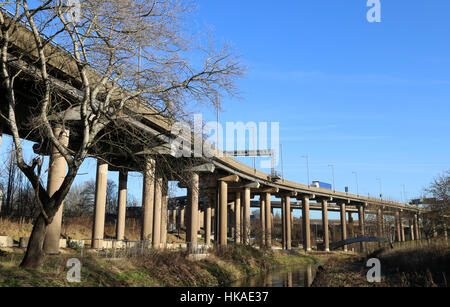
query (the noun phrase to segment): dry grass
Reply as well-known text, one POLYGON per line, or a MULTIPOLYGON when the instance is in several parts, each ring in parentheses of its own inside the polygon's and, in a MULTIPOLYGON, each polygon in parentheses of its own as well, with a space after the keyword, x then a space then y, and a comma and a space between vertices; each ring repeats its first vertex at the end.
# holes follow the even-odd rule
POLYGON ((448 281, 450 277, 450 248, 445 244, 434 243, 429 246, 423 244, 421 245, 379 250, 366 257, 353 256, 341 258, 330 258, 326 264, 320 268, 313 285, 317 287, 417 287, 449 287, 448 281), (381 263, 381 269, 382 277, 381 283, 367 283, 366 276, 368 269, 365 264, 369 258, 378 258, 381 263))
POLYGON ((18 241, 21 237, 28 237, 30 236, 33 225, 30 223, 23 220, 17 221, 12 221, 8 219, 4 218, 0 218, 0 236, 10 236, 14 238, 14 240, 18 241))

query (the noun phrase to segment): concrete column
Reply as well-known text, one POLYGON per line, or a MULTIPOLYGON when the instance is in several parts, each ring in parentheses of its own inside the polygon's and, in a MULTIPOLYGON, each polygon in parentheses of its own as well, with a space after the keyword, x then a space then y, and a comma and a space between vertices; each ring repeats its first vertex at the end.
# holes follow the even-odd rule
POLYGON ((151 241, 153 236, 153 224, 154 208, 155 186, 155 160, 151 158, 147 158, 145 162, 145 167, 143 177, 143 181, 142 204, 143 210, 141 234, 141 240, 146 241, 151 241))
POLYGON ((241 195, 241 199, 240 222, 240 235, 241 241, 243 244, 244 232, 243 222, 244 220, 244 209, 243 198, 243 194, 244 192, 242 190, 241 195))
POLYGON ((289 196, 285 196, 285 201, 284 199, 285 204, 286 218, 286 249, 289 250, 291 249, 292 231, 292 227, 291 220, 292 222, 291 202, 291 197, 289 196))
POLYGON ((322 199, 322 220, 324 235, 324 245, 325 251, 329 252, 329 234, 328 225, 329 227, 328 218, 328 202, 326 199, 322 199))
POLYGON ((432 226, 433 234, 433 238, 437 238, 438 237, 438 233, 435 225, 433 221, 432 226))
POLYGON ((104 239, 105 210, 106 206, 107 179, 108 169, 108 164, 97 159, 97 167, 96 184, 95 197, 94 218, 92 242, 92 247, 97 248, 102 246, 102 241, 97 239, 104 239))
POLYGON ((354 237, 354 231, 353 226, 354 228, 353 220, 353 216, 352 212, 348 212, 348 221, 349 229, 348 234, 350 237, 354 237))
POLYGON ((241 213, 241 192, 236 192, 235 201, 235 209, 234 207, 235 213, 235 243, 241 243, 241 219, 240 221, 241 213))
POLYGON ((189 250, 192 252, 196 250, 197 246, 197 240, 199 220, 198 213, 199 189, 199 173, 193 173, 190 179, 190 182, 188 186, 188 205, 187 209, 188 214, 187 229, 186 233, 187 237, 186 237, 189 250))
POLYGON ((185 207, 184 207, 180 209, 180 215, 179 220, 180 220, 179 224, 180 228, 184 227, 185 223, 184 224, 185 218, 185 207))
POLYGON ((309 196, 303 196, 302 203, 302 207, 303 213, 302 211, 303 229, 303 236, 304 236, 303 240, 304 244, 304 248, 307 252, 311 251, 311 231, 310 222, 309 201, 309 196))
POLYGON ((401 230, 401 241, 404 242, 405 242, 405 234, 404 229, 403 218, 400 214, 400 220, 399 218, 401 230))
POLYGON ((165 248, 167 241, 167 236, 168 206, 168 182, 167 180, 163 180, 162 192, 161 209, 161 225, 160 242, 164 247, 165 248))
POLYGON ((154 197, 154 202, 153 221, 152 244, 153 249, 160 249, 161 237, 161 214, 162 202, 163 178, 158 175, 155 176, 154 197))
POLYGON ((395 216, 396 232, 397 242, 401 242, 402 239, 401 234, 401 228, 400 215, 399 211, 397 211, 395 212, 395 216))
POLYGON ((420 232, 419 227, 418 216, 416 213, 414 216, 414 220, 415 236, 416 240, 420 240, 420 232))
MULTIPOLYGON (((365 212, 364 205, 360 205, 358 208, 358 216, 360 232, 361 237, 364 237, 365 235, 365 212)), ((365 252, 365 246, 364 242, 361 242, 360 245, 361 252, 365 252)))
POLYGON ((118 208, 116 232, 116 240, 124 240, 125 230, 126 213, 127 199, 127 184, 128 170, 119 170, 119 183, 118 204, 118 208))
MULTIPOLYGON (((60 187, 66 175, 67 164, 65 159, 59 152, 56 147, 53 146, 49 164, 49 171, 47 183, 47 189, 50 196, 52 196, 60 187)), ((44 241, 44 251, 48 254, 58 254, 63 211, 64 209, 64 203, 62 203, 55 215, 52 222, 48 225, 46 235, 44 241)), ((69 142, 69 130, 65 129, 64 130, 60 127, 55 127, 53 132, 63 146, 67 147, 69 142)), ((0 132, 0 146, 1 144, 1 130, 0 132)))
POLYGON ((212 208, 214 205, 215 194, 213 193, 209 193, 208 197, 208 204, 205 210, 205 218, 204 216, 205 224, 205 243, 206 245, 210 245, 211 241, 211 232, 212 226, 211 228, 212 220, 212 208))
POLYGON ((251 193, 250 188, 245 188, 244 191, 244 218, 243 223, 244 235, 243 240, 244 238, 244 244, 250 244, 250 203, 251 193))
POLYGON ((377 211, 377 236, 381 238, 384 236, 383 231, 383 224, 382 219, 383 221, 383 213, 382 208, 378 208, 377 211))
POLYGON ((266 239, 265 240, 266 232, 266 212, 265 199, 264 194, 261 194, 260 197, 260 211, 261 231, 261 246, 259 247, 263 248, 265 247, 266 239))
POLYGON ((228 229, 229 237, 233 239, 234 242, 235 235, 234 231, 235 227, 235 209, 234 211, 235 206, 235 202, 234 201, 230 203, 229 204, 227 211, 229 215, 228 218, 228 229))
POLYGON ((281 201, 281 224, 282 236, 281 234, 282 240, 282 249, 287 249, 287 233, 286 235, 287 230, 286 219, 287 221, 286 210, 286 203, 284 198, 282 198, 281 201))
POLYGON ((414 233, 414 221, 413 219, 409 219, 410 229, 410 235, 411 241, 414 241, 415 240, 414 233))
POLYGON ((271 194, 269 193, 265 193, 265 202, 266 222, 266 233, 265 237, 266 241, 266 248, 270 249, 271 247, 271 239, 272 219, 273 218, 272 214, 271 205, 271 194))
POLYGON ((219 219, 220 217, 219 226, 219 245, 222 247, 227 246, 227 212, 228 202, 227 198, 228 190, 228 186, 227 182, 223 181, 219 181, 219 196, 220 200, 219 205, 219 219))
MULTIPOLYGON (((347 239, 346 214, 346 206, 345 202, 343 202, 340 204, 340 208, 341 226, 341 237, 342 241, 346 240, 347 239)), ((347 246, 346 244, 343 248, 344 251, 347 251, 347 246)))
POLYGON ((175 208, 172 211, 172 224, 175 225, 176 228, 177 220, 177 210, 179 209, 175 208))

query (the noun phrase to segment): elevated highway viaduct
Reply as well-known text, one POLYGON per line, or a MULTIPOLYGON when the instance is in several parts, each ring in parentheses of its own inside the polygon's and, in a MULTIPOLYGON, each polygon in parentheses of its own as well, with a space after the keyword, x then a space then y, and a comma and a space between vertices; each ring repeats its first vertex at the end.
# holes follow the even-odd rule
MULTIPOLYGON (((230 239, 227 232, 229 211, 233 208, 236 233, 233 238, 237 243, 250 244, 250 216, 251 200, 259 196, 258 205, 261 211, 261 247, 268 248, 272 246, 271 212, 273 207, 280 207, 282 211, 283 248, 291 249, 292 209, 301 209, 303 214, 304 249, 311 251, 309 210, 322 210, 323 229, 328 229, 328 211, 340 211, 342 240, 347 239, 346 216, 348 212, 358 214, 361 235, 365 235, 364 218, 366 212, 376 213, 380 224, 378 236, 382 237, 382 216, 388 212, 396 217, 397 240, 402 242, 403 219, 412 221, 415 239, 420 238, 419 218, 425 209, 411 205, 358 195, 318 188, 278 178, 252 168, 230 157, 220 154, 210 158, 176 158, 167 146, 176 137, 171 133, 172 121, 160 115, 149 115, 154 111, 134 101, 125 107, 126 118, 122 123, 148 141, 145 145, 139 144, 115 131, 113 126, 107 124, 102 135, 109 135, 108 139, 99 142, 89 155, 98 157, 96 179, 95 208, 92 247, 101 246, 104 233, 106 194, 108 171, 119 171, 117 239, 124 240, 127 181, 128 171, 139 171, 143 173, 142 227, 141 239, 150 242, 153 248, 161 248, 166 242, 168 207, 168 180, 179 180, 180 168, 184 167, 190 176, 179 185, 188 189, 186 201, 178 210, 186 208, 187 224, 187 244, 192 251, 198 246, 199 212, 199 199, 203 198, 206 236, 206 244, 210 244, 212 221, 217 225, 215 245, 226 247, 230 239), (275 204, 271 198, 281 199, 275 204)), ((66 170, 65 159, 27 123, 32 116, 39 98, 39 69, 34 61, 18 56, 22 52, 30 55, 30 32, 24 28, 16 33, 17 37, 7 56, 11 70, 23 70, 16 84, 19 113, 18 120, 21 137, 36 143, 35 150, 41 154, 50 155, 52 161, 49 166, 47 185, 50 193, 58 189, 66 170)), ((49 60, 52 86, 70 102, 60 111, 67 125, 63 128, 55 124, 54 130, 68 149, 76 148, 80 141, 79 110, 76 106, 83 95, 74 62, 66 52, 53 45, 48 45, 56 55, 49 60)), ((45 243, 46 253, 58 253, 63 205, 48 228, 45 243)), ((2 88, 1 113, 7 114, 6 92, 2 88)), ((6 121, 2 118, 0 122, 0 133, 11 134, 6 121)), ((329 234, 326 230, 324 237, 324 249, 329 250, 329 234)))

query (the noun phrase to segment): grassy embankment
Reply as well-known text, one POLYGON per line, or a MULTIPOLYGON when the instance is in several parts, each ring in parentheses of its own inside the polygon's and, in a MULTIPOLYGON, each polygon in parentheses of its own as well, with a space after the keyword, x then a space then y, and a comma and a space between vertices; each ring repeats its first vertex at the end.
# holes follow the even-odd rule
POLYGON ((440 241, 436 241, 430 244, 426 242, 419 242, 404 244, 393 249, 383 249, 373 253, 367 257, 355 256, 336 258, 330 258, 328 262, 320 269, 312 286, 321 287, 433 287, 437 286, 442 287, 448 287, 450 275, 450 247, 444 242, 440 241), (366 265, 368 258, 379 258, 381 265, 381 283, 371 283, 367 282, 366 274, 369 269, 366 265))
POLYGON ((190 260, 185 253, 164 251, 158 252, 153 251, 142 257, 114 260, 101 258, 89 254, 80 259, 82 263, 81 276, 81 283, 69 283, 66 279, 67 271, 66 264, 68 259, 79 256, 75 250, 65 249, 61 255, 48 257, 42 269, 36 270, 17 268, 24 253, 15 248, 9 251, 0 251, 0 286, 51 286, 64 287, 79 286, 104 287, 108 286, 125 287, 142 286, 146 287, 171 286, 205 287, 222 285, 238 279, 282 266, 299 265, 310 263, 322 263, 324 258, 320 255, 316 256, 298 253, 276 252, 265 252, 244 245, 232 245, 225 250, 213 252, 207 259, 199 261, 190 260))
MULTIPOLYGON (((281 266, 298 265, 309 263, 323 262, 323 257, 290 254, 282 252, 272 253, 266 253, 252 248, 239 245, 233 245, 228 249, 221 252, 216 251, 203 261, 193 261, 188 259, 186 253, 178 252, 150 252, 147 256, 130 259, 110 260, 87 254, 82 259, 82 284, 69 284, 66 280, 67 269, 66 266, 67 260, 74 257, 79 258, 80 254, 71 249, 63 249, 62 255, 49 257, 41 270, 21 270, 18 266, 25 250, 16 248, 0 250, 0 286, 216 286, 248 276, 281 266)), ((91 237, 92 221, 88 217, 65 219, 62 228, 62 237, 76 239, 85 239, 91 237)), ((0 219, 0 235, 12 236, 17 242, 20 237, 29 237, 32 229, 32 224, 0 219)), ((127 240, 139 240, 140 234, 140 225, 133 220, 127 223, 125 235, 127 240)), ((167 242, 185 243, 185 234, 183 230, 178 234, 168 234, 167 242)), ((115 234, 115 224, 105 223, 105 238, 113 238, 115 234)))

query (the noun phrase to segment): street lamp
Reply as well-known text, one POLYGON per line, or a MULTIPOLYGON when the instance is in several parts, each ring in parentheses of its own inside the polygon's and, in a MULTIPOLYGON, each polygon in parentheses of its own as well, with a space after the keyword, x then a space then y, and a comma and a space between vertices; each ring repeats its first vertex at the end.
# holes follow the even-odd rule
POLYGON ((310 187, 310 182, 309 167, 309 157, 307 154, 306 156, 302 156, 302 158, 306 158, 307 166, 307 173, 308 187, 310 187))
POLYGON ((332 171, 333 185, 333 191, 336 191, 335 186, 335 182, 334 169, 334 165, 329 165, 327 166, 331 167, 332 171))
POLYGON ((405 184, 402 184, 403 190, 403 197, 405 204, 407 201, 406 187, 405 184))
POLYGON ((357 172, 353 172, 351 173, 355 174, 356 180, 357 194, 359 197, 359 192, 358 177, 357 172))
POLYGON ((376 178, 377 181, 379 181, 380 193, 380 199, 384 198, 383 197, 382 192, 382 182, 380 178, 376 178))

